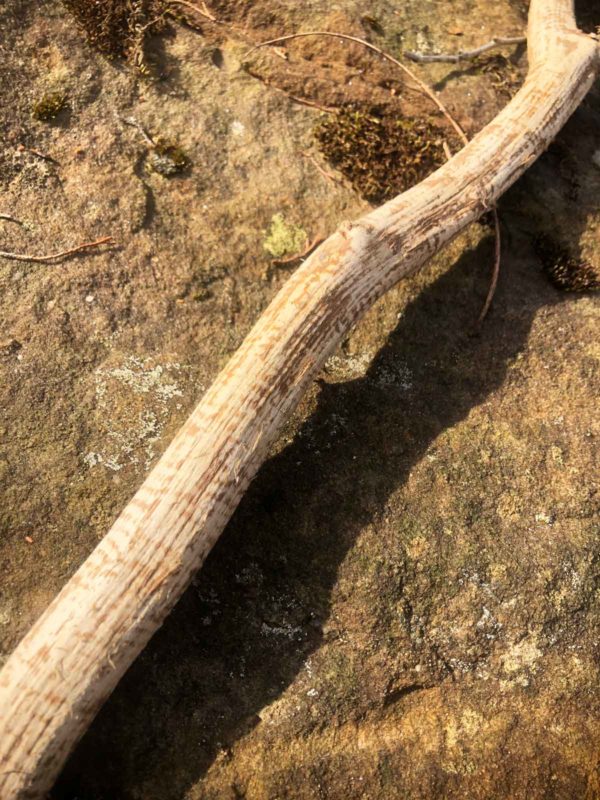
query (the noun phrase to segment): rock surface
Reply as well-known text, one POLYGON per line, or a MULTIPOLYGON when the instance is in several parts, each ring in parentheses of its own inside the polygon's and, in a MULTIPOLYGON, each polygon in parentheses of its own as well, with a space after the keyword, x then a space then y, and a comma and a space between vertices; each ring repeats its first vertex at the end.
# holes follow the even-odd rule
MULTIPOLYGON (((600 268, 600 170, 597 163, 600 91, 594 90, 553 146, 501 203, 503 257, 499 291, 481 331, 473 330, 488 284, 494 250, 489 228, 476 224, 421 273, 389 293, 346 340, 287 427, 203 570, 94 722, 52 792, 54 800, 206 800, 220 798, 568 799, 600 797, 598 651, 600 553, 597 496, 599 350, 597 298, 559 293, 543 276, 534 246, 536 235, 551 233, 600 268)), ((290 44, 287 62, 266 51, 244 59, 250 44, 289 31, 327 28, 367 36, 397 55, 402 48, 459 49, 523 30, 525 3, 485 0, 387 2, 355 1, 217 0, 209 5, 226 25, 177 26, 148 43, 155 79, 94 54, 59 3, 9 0, 0 7, 1 211, 24 222, 0 221, 1 250, 42 254, 112 234, 119 246, 51 265, 0 260, 0 491, 0 646, 3 659, 100 539, 189 412, 294 266, 273 267, 266 247, 275 217, 311 241, 367 208, 347 183, 329 180, 311 133, 320 111, 292 102, 297 94, 329 107, 346 99, 388 101, 392 90, 403 112, 434 114, 390 69, 356 46, 308 39, 290 44), (152 169, 147 141, 125 119, 133 118, 152 134, 177 140, 192 166, 170 179, 152 169), (45 92, 66 93, 69 106, 48 123, 34 119, 30 110, 45 92)), ((525 72, 524 55, 499 64, 417 67, 472 133, 493 117, 525 72)), ((592 0, 579 7, 585 25, 595 20, 592 0)))

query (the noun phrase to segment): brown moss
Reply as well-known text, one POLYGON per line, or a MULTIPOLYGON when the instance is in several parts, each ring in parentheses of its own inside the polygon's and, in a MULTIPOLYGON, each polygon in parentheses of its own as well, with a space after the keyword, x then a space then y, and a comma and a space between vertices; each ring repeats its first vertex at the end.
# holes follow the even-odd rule
POLYGON ((56 118, 61 111, 67 106, 67 96, 63 92, 55 91, 45 94, 33 103, 31 112, 33 117, 40 121, 50 121, 56 118))
POLYGON ((563 247, 551 237, 546 235, 539 235, 535 242, 535 250, 541 261, 543 271, 555 287, 563 291, 580 292, 597 291, 600 287, 600 274, 590 263, 574 257, 563 247))
POLYGON ((65 6, 86 33, 89 43, 105 56, 126 58, 140 62, 144 36, 147 31, 161 22, 161 16, 165 10, 164 0, 62 0, 65 6))
POLYGON ((315 136, 324 155, 335 166, 350 180, 356 191, 369 201, 377 203, 387 200, 420 181, 445 161, 443 146, 445 132, 424 120, 401 118, 388 107, 368 109, 350 106, 323 120, 315 129, 315 136))

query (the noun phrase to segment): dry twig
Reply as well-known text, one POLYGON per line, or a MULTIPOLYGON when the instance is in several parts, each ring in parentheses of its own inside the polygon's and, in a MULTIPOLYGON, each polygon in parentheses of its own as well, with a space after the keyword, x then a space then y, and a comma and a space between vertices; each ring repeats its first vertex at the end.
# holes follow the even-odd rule
POLYGON ((57 166, 60 166, 60 162, 56 159, 33 148, 28 147, 24 145, 20 144, 16 149, 20 152, 28 152, 33 155, 41 159, 49 162, 57 166))
POLYGON ((153 148, 156 147, 156 143, 141 123, 133 117, 124 117, 117 115, 117 118, 123 123, 138 130, 142 136, 145 142, 153 148))
POLYGON ((194 11, 209 20, 215 23, 219 23, 219 20, 211 13, 207 7, 205 2, 202 2, 202 9, 192 3, 185 0, 169 0, 169 5, 180 5, 190 9, 194 11))
POLYGON ((280 258, 272 259, 271 264, 274 266, 282 266, 296 262, 305 258, 320 244, 324 241, 324 236, 316 236, 303 252, 284 258, 280 258))
POLYGON ((309 153, 305 151, 300 151, 302 156, 309 160, 321 175, 322 175, 328 180, 336 184, 342 183, 341 179, 324 169, 318 162, 314 156, 309 153))
POLYGON ((23 225, 24 223, 20 220, 9 214, 5 213, 0 213, 0 220, 10 221, 19 225, 23 225))
POLYGON ((115 243, 112 236, 107 236, 93 242, 87 242, 72 248, 52 254, 42 256, 38 256, 27 254, 16 253, 5 251, 0 251, 0 257, 11 260, 29 262, 44 263, 66 258, 71 256, 105 244, 113 246, 115 243))
POLYGON ((471 60, 484 53, 502 46, 521 44, 526 43, 527 40, 525 36, 517 37, 496 37, 489 42, 477 48, 466 51, 459 51, 454 54, 427 54, 411 51, 404 51, 405 57, 417 63, 431 63, 435 62, 454 63, 471 60))
POLYGON ((492 208, 495 231, 495 253, 492 277, 484 305, 477 321, 478 326, 482 324, 489 310, 495 293, 499 277, 501 257, 501 235, 499 218, 496 205, 492 208))

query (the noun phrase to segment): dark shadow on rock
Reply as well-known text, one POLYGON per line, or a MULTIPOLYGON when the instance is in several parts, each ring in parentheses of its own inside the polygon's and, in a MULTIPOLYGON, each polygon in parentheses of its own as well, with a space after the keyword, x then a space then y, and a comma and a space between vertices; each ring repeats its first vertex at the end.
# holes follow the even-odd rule
POLYGON ((396 329, 361 379, 320 385, 317 408, 303 424, 291 444, 264 465, 202 571, 150 645, 131 668, 71 758, 52 795, 55 800, 124 800, 138 797, 174 800, 201 778, 219 752, 226 750, 258 721, 258 712, 280 695, 298 673, 308 656, 321 642, 339 566, 363 527, 376 517, 436 437, 503 384, 508 366, 524 346, 536 308, 559 297, 531 268, 531 260, 514 261, 507 253, 497 307, 479 336, 471 331, 480 308, 492 257, 492 242, 489 238, 459 261, 408 305, 396 329))

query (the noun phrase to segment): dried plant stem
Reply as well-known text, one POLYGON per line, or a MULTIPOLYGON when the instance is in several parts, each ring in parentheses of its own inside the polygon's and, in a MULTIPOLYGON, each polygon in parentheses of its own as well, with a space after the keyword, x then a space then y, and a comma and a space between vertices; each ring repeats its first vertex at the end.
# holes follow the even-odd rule
POLYGON ((314 156, 308 152, 304 151, 300 151, 301 155, 305 158, 312 163, 319 173, 329 181, 335 184, 341 184, 343 181, 338 177, 332 173, 328 171, 322 167, 314 156))
POLYGON ((471 60, 491 50, 504 46, 520 44, 526 43, 527 40, 525 36, 519 36, 517 37, 496 37, 477 48, 466 51, 459 51, 454 54, 428 54, 412 51, 404 51, 405 57, 417 63, 431 63, 435 62, 454 63, 471 60))
POLYGON ((74 255, 100 246, 104 244, 110 245, 114 245, 114 241, 111 235, 92 242, 87 242, 66 250, 51 254, 41 256, 3 251, 0 251, 0 257, 11 260, 29 262, 44 263, 64 259, 74 255))
POLYGON ((180 5, 190 9, 194 11, 209 20, 217 24, 219 21, 208 9, 205 2, 202 2, 202 8, 200 8, 194 4, 185 0, 168 0, 169 5, 180 5))
POLYGON ((288 257, 272 259, 271 263, 275 266, 283 266, 294 263, 305 258, 320 244, 324 241, 324 236, 316 236, 301 253, 295 254, 288 257))
POLYGON ((499 218, 496 206, 492 208, 495 231, 495 255, 491 281, 484 305, 478 319, 477 324, 481 325, 487 314, 491 305, 497 286, 500 271, 501 257, 501 235, 499 218))
POLYGON ((23 225, 24 223, 20 220, 9 214, 5 213, 0 213, 0 220, 10 221, 19 225, 23 225))
POLYGON ((531 0, 528 33, 530 73, 522 88, 501 113, 448 162, 416 186, 354 222, 343 223, 289 278, 162 456, 115 524, 17 647, 0 672, 0 797, 4 800, 36 800, 48 790, 71 749, 112 690, 168 614, 212 548, 292 410, 332 352, 372 304, 401 279, 413 273, 490 207, 552 140, 592 86, 600 63, 600 48, 592 38, 577 31, 571 0, 531 0))

